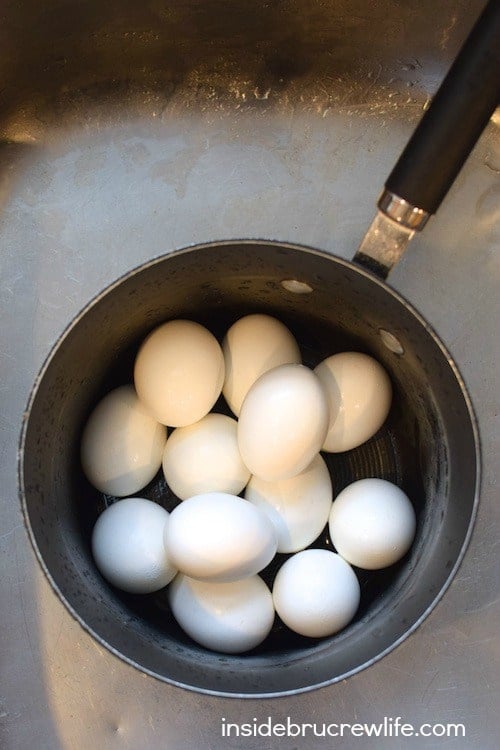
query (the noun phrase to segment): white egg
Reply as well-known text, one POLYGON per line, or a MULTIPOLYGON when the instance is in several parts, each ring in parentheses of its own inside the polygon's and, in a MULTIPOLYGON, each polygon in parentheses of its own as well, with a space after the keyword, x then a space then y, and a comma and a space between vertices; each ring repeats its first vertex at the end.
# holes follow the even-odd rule
POLYGON ((401 558, 409 549, 414 537, 416 526, 415 514, 411 503, 406 494, 394 484, 382 479, 373 478, 356 481, 342 491, 333 502, 329 522, 330 537, 339 554, 350 563, 360 568, 373 570, 389 566, 401 558))
POLYGON ((110 505, 99 517, 92 532, 92 551, 95 562, 102 575, 114 586, 130 593, 146 594, 159 590, 168 584, 177 572, 165 548, 164 541, 164 533, 169 521, 169 513, 154 502, 141 498, 127 498, 110 505))
POLYGON ((275 615, 271 593, 263 580, 257 575, 236 582, 218 583, 201 581, 179 574, 169 588, 168 597, 173 614, 180 625, 189 636, 206 648, 225 653, 240 653, 254 648, 266 638, 272 627, 275 615))
POLYGON ((298 474, 308 466, 319 451, 326 436, 329 418, 327 401, 319 380, 311 370, 302 365, 286 364, 268 371, 255 382, 246 395, 241 410, 238 425, 238 445, 244 462, 253 474, 265 480, 270 481, 289 478, 298 474))
POLYGON ((305 548, 315 540, 327 524, 332 503, 332 485, 327 467, 322 457, 317 455, 308 467, 295 477, 268 482, 253 475, 245 491, 245 498, 264 511, 274 525, 278 543, 277 551, 281 553, 296 552, 305 548))
POLYGON ((139 400, 132 386, 126 385, 112 391, 100 401, 91 414, 83 431, 80 451, 82 468, 89 481, 101 492, 119 497, 133 494, 145 487, 155 476, 160 467, 167 436, 166 428, 155 420, 139 400))
POLYGON ((188 425, 198 421, 208 413, 220 395, 224 379, 224 359, 220 345, 210 331, 199 324, 188 320, 173 320, 162 325, 151 332, 141 345, 134 365, 134 382, 139 397, 159 422, 175 427, 188 425))
POLYGON ((373 436, 383 424, 389 412, 392 396, 391 382, 384 368, 373 358, 365 354, 354 352, 346 352, 329 356, 314 369, 322 384, 328 399, 330 414, 330 423, 323 450, 331 452, 343 452, 357 447, 373 436))
POLYGON ((265 567, 275 555, 277 545, 273 526, 265 514, 246 500, 230 494, 215 492, 195 496, 184 501, 172 511, 165 533, 165 542, 169 555, 180 572, 197 579, 218 582, 230 582, 254 575, 265 567))
POLYGON ((302 635, 315 638, 329 636, 344 628, 352 619, 359 605, 360 589, 356 575, 348 563, 335 553, 321 549, 309 549, 295 554, 284 563, 276 576, 273 588, 273 600, 276 611, 285 624, 292 630, 302 635))
POLYGON ((236 321, 228 331, 222 343, 225 363, 225 379, 223 387, 223 395, 234 414, 239 415, 242 403, 249 389, 258 378, 267 371, 283 364, 301 364, 301 355, 297 342, 287 327, 276 318, 263 314, 251 314, 236 321))
POLYGON ((244 464, 239 451, 237 439, 237 424, 235 420, 222 414, 210 413, 193 425, 178 428, 174 430, 167 441, 163 457, 163 469, 166 481, 171 489, 180 499, 184 500, 195 495, 218 491, 236 495, 242 491, 250 477, 250 472, 244 464))

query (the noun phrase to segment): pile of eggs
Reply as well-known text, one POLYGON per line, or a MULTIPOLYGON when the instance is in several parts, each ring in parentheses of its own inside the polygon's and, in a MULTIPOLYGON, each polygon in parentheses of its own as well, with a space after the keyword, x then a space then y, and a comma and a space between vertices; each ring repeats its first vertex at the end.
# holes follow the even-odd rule
POLYGON ((167 587, 168 603, 177 622, 192 639, 210 650, 236 654, 256 648, 269 634, 277 615, 290 630, 307 637, 330 636, 345 627, 355 615, 360 601, 360 587, 354 567, 371 571, 392 565, 408 551, 415 535, 415 514, 410 500, 398 486, 377 477, 352 482, 333 499, 331 479, 321 452, 348 452, 371 438, 387 419, 392 399, 391 381, 382 366, 369 355, 355 352, 337 353, 323 360, 314 370, 304 366, 298 344, 289 329, 275 317, 254 313, 237 320, 226 333, 221 346, 208 328, 189 320, 171 320, 154 329, 141 344, 134 363, 134 383, 116 388, 101 400, 88 418, 81 440, 81 463, 87 479, 101 492, 121 499, 108 506, 97 520, 92 533, 92 555, 102 576, 114 586, 129 593, 148 594, 167 587), (136 496, 161 470, 171 491, 181 500, 170 513, 154 501, 136 496), (270 589, 259 574, 279 553, 287 553, 270 589), (328 525, 334 550, 309 548, 328 525), (235 418, 211 411, 222 393, 235 418))

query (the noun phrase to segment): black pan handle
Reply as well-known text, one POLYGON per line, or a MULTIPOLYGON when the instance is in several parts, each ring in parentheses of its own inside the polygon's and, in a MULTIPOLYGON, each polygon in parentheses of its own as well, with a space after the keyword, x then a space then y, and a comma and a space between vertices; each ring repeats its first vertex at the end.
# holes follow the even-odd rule
MULTIPOLYGON (((389 195, 401 199, 415 209, 413 216, 421 215, 424 219, 420 226, 414 225, 414 229, 422 228, 427 216, 436 212, 499 102, 500 98, 500 0, 490 0, 478 20, 390 175, 385 183, 386 203, 389 195)), ((379 203, 380 209, 385 210, 385 206, 379 203)))

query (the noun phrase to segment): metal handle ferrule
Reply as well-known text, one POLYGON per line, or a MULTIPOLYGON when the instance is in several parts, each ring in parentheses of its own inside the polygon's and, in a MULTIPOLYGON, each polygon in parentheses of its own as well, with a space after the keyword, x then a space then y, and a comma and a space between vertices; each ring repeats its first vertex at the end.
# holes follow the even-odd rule
POLYGON ((378 208, 389 218, 408 229, 416 231, 421 231, 424 227, 431 215, 431 214, 424 210, 411 204, 402 198, 388 190, 384 189, 377 203, 378 208))

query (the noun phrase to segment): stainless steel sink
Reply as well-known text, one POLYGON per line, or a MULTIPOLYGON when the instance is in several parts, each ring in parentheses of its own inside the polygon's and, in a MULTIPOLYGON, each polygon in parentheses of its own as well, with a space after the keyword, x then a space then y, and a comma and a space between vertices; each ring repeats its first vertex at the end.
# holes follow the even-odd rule
MULTIPOLYGON (((261 237, 313 245, 350 259, 370 221, 383 181, 483 5, 478 0, 349 2, 326 0, 264 2, 199 0, 95 2, 19 0, 0 4, 0 169, 1 411, 1 645, 0 734, 4 750, 72 748, 216 748, 241 746, 221 737, 222 717, 232 722, 289 718, 295 722, 369 722, 400 715, 413 724, 463 722, 467 738, 450 741, 450 747, 496 749, 498 668, 495 611, 498 594, 494 555, 499 515, 494 479, 498 442, 494 404, 498 397, 498 287, 500 118, 491 122, 438 214, 393 273, 390 282, 430 319, 453 353, 471 390, 482 433, 485 477, 477 528, 462 568, 443 601, 413 637, 384 660, 344 683, 286 700, 253 701, 223 700, 191 694, 144 677, 99 648, 63 609, 39 571, 21 521, 16 488, 16 449, 22 414, 32 382, 57 335, 90 298, 119 275, 147 259, 193 242, 238 237, 261 237)), ((244 748, 293 747, 293 740, 241 739, 244 748)), ((404 747, 436 748, 436 738, 406 740, 404 747)), ((310 737, 296 744, 302 748, 327 747, 326 739, 310 737)), ((360 739, 346 735, 341 748, 360 748, 360 739)))

